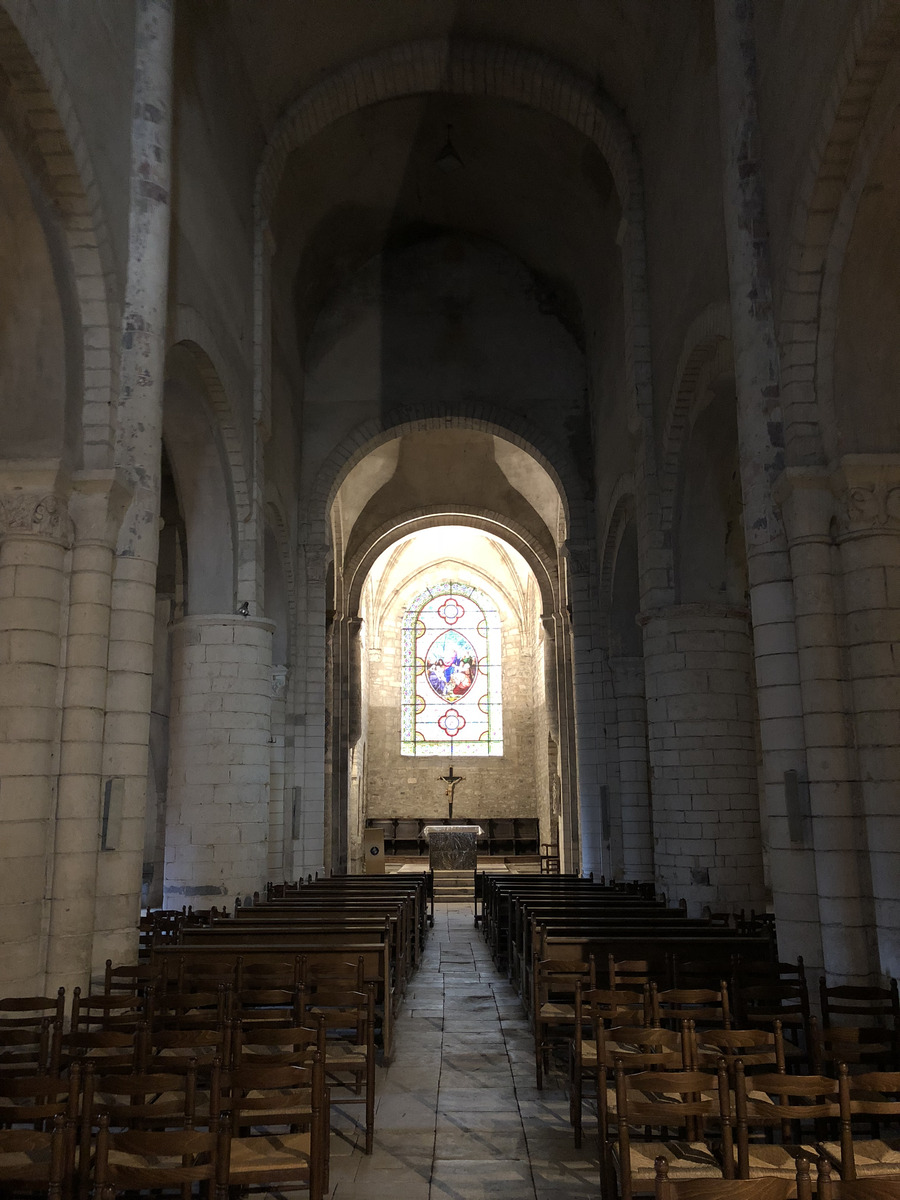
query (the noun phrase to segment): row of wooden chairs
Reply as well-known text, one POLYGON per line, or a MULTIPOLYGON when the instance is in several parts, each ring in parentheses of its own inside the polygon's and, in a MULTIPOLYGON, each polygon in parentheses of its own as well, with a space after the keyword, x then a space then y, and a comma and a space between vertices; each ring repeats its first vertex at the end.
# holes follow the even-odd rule
POLYGON ((627 1067, 625 1053, 616 1060, 614 1106, 604 1088, 599 1095, 601 1135, 601 1180, 603 1197, 624 1200, 653 1192, 660 1156, 666 1161, 666 1179, 705 1177, 710 1180, 794 1179, 798 1156, 826 1159, 840 1182, 868 1181, 871 1186, 900 1173, 900 1141, 883 1135, 900 1123, 900 1073, 878 1072, 852 1077, 843 1068, 838 1079, 816 1075, 791 1075, 777 1071, 747 1076, 742 1059, 729 1066, 721 1057, 715 1070, 640 1068, 627 1067))
MULTIPOLYGON (((673 1180, 669 1178, 667 1160, 661 1156, 656 1163, 655 1200, 793 1200, 812 1200, 812 1182, 813 1172, 809 1160, 801 1154, 798 1158, 794 1179, 723 1180, 695 1179, 673 1180)), ((831 1166, 826 1159, 818 1158, 815 1174, 815 1194, 818 1200, 900 1200, 900 1175, 875 1181, 834 1181, 831 1166)))
POLYGON ((312 1200, 320 1200, 327 1185, 328 1163, 327 1091, 322 1053, 316 1049, 305 1064, 239 1066, 223 1072, 216 1061, 205 1086, 192 1063, 184 1073, 100 1074, 90 1062, 83 1073, 76 1064, 67 1080, 37 1076, 0 1080, 0 1189, 46 1188, 51 1196, 103 1200, 107 1190, 180 1186, 186 1196, 194 1183, 205 1181, 224 1197, 229 1187, 270 1189, 275 1183, 307 1188, 312 1200))
POLYGON ((375 1041, 374 984, 367 983, 360 990, 321 986, 307 994, 300 988, 287 1008, 261 1007, 252 1011, 251 1019, 233 1020, 224 1016, 222 1006, 186 1010, 183 1022, 173 1024, 144 1020, 139 1008, 127 1009, 128 1021, 121 1020, 122 1012, 100 1011, 107 1023, 88 1029, 78 1025, 64 1033, 58 1020, 50 1031, 46 1017, 37 1031, 17 1028, 9 1033, 17 1041, 0 1052, 0 1088, 5 1074, 46 1074, 59 1077, 72 1068, 93 1060, 107 1069, 123 1072, 146 1071, 152 1062, 161 1070, 171 1069, 175 1060, 196 1060, 202 1073, 213 1060, 227 1067, 246 1065, 248 1054, 270 1065, 302 1062, 306 1049, 308 1027, 324 1029, 322 1052, 333 1105, 363 1104, 366 1154, 372 1152, 374 1141, 375 1091, 375 1041))

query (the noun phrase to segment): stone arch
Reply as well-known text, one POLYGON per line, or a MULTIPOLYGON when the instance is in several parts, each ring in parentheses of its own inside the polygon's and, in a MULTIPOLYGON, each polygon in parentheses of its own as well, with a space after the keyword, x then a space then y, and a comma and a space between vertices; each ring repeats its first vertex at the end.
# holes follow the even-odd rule
POLYGON ((118 340, 112 333, 120 324, 120 312, 113 298, 113 258, 102 204, 86 145, 62 71, 32 0, 4 0, 0 8, 0 70, 14 86, 8 90, 7 107, 18 127, 18 139, 52 204, 62 231, 69 275, 81 330, 80 358, 82 465, 87 469, 109 467, 112 457, 114 434, 112 419, 118 379, 118 340))
POLYGON ((518 416, 484 404, 471 403, 461 408, 423 404, 415 410, 403 409, 387 413, 383 419, 374 419, 363 424, 333 450, 320 469, 309 498, 311 540, 325 543, 330 540, 328 516, 340 486, 351 470, 374 449, 409 432, 446 429, 450 426, 477 431, 503 439, 526 452, 546 471, 556 486, 564 512, 569 540, 577 542, 591 538, 587 505, 582 498, 583 488, 565 454, 544 435, 518 416))
POLYGON ((607 609, 611 595, 615 564, 618 548, 628 522, 635 518, 634 480, 630 474, 619 478, 609 503, 608 510, 610 514, 601 553, 600 576, 600 593, 603 606, 607 609))
POLYGON ((227 403, 221 382, 209 357, 196 342, 181 341, 169 347, 166 365, 166 394, 163 413, 163 440, 171 467, 186 528, 189 571, 187 585, 187 614, 232 613, 235 609, 240 530, 235 484, 219 418, 222 406, 227 403))
POLYGON ((672 531, 675 509, 688 433, 698 399, 698 385, 701 377, 720 356, 730 342, 731 332, 729 306, 723 302, 708 307, 695 318, 688 330, 674 376, 675 381, 667 412, 662 447, 660 481, 661 500, 660 507, 661 526, 664 531, 672 531))
POLYGON ((250 476, 245 445, 240 433, 236 410, 236 402, 241 390, 234 373, 228 366, 207 324, 195 309, 182 305, 177 310, 171 344, 182 344, 193 356, 204 385, 209 405, 215 417, 229 471, 234 498, 236 520, 239 524, 247 521, 252 511, 250 497, 250 476))
POLYGON ((626 319, 630 334, 626 347, 627 401, 643 431, 649 468, 652 461, 652 392, 642 176, 632 136, 621 117, 589 81, 544 56, 525 49, 457 39, 436 38, 394 46, 345 67, 306 92, 285 113, 269 136, 257 176, 255 192, 255 326, 256 352, 255 405, 258 416, 266 413, 268 405, 268 263, 274 248, 268 219, 290 154, 335 121, 363 107, 414 94, 446 93, 504 99, 554 115, 588 137, 606 159, 614 180, 623 213, 621 232, 626 319))
POLYGON ((401 527, 394 520, 375 531, 344 568, 344 574, 351 582, 347 596, 348 612, 356 613, 366 576, 375 559, 393 542, 417 530, 448 524, 471 527, 485 531, 508 543, 521 554, 531 569, 538 583, 545 612, 551 611, 557 602, 556 567, 530 533, 503 515, 460 505, 454 512, 417 510, 406 515, 401 527))
POLYGON ((836 70, 795 208, 780 318, 781 376, 787 461, 793 465, 821 463, 828 456, 826 424, 833 414, 833 356, 837 289, 841 265, 852 228, 852 215, 883 133, 882 121, 868 129, 879 89, 900 45, 900 2, 896 0, 871 0, 860 7, 836 70))

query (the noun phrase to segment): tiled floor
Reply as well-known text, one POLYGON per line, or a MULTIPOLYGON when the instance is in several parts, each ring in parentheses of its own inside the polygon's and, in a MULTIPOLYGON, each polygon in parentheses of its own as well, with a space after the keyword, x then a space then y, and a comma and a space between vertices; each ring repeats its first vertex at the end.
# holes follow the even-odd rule
POLYGON ((583 1150, 575 1151, 568 1121, 568 1104, 560 1080, 551 1078, 540 1092, 535 1088, 533 1040, 516 993, 495 969, 480 933, 473 925, 471 905, 438 905, 422 966, 413 978, 396 1027, 396 1056, 389 1068, 379 1068, 374 1154, 365 1157, 354 1107, 337 1116, 338 1125, 331 1142, 331 1196, 336 1200, 514 1200, 559 1200, 600 1195, 595 1142, 586 1131, 583 1150))

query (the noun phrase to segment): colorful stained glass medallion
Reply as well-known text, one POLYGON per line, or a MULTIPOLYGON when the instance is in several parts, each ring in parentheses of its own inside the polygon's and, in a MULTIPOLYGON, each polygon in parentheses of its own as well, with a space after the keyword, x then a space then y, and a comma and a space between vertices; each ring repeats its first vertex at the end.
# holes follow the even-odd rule
POLYGON ((500 660, 500 620, 496 605, 486 593, 470 585, 449 581, 426 589, 415 598, 404 616, 402 635, 401 754, 416 756, 437 756, 449 753, 461 756, 498 756, 503 754, 500 660))
POLYGON ((450 701, 461 699, 472 688, 478 673, 478 662, 475 648, 467 638, 455 630, 451 630, 436 637, 425 656, 426 673, 431 688, 440 699, 450 701))

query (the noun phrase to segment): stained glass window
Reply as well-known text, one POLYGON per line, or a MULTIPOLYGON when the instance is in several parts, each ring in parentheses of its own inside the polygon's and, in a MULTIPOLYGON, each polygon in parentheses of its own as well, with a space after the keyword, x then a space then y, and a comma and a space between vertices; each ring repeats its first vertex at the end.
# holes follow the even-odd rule
POLYGON ((500 620, 495 604, 476 587, 455 582, 445 582, 420 592, 405 613, 402 630, 401 754, 417 756, 499 756, 503 754, 500 655, 500 620))

